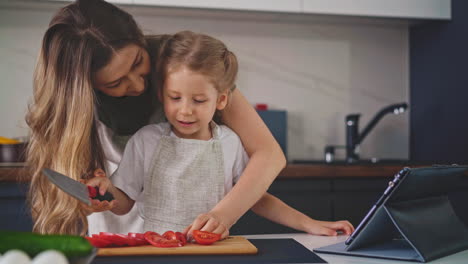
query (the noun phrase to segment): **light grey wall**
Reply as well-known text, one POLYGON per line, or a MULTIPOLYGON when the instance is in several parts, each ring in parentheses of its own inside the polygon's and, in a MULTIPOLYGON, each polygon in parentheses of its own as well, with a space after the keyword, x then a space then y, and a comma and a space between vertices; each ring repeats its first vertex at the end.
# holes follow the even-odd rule
MULTIPOLYGON (((345 145, 344 117, 348 112, 362 112, 361 129, 379 109, 389 104, 408 100, 408 27, 406 22, 320 16, 307 16, 265 13, 188 10, 124 6, 125 10, 133 14, 140 25, 147 34, 172 33, 186 29, 210 34, 221 39, 237 54, 240 64, 238 87, 252 104, 265 102, 273 109, 282 109, 288 111, 288 159, 321 159, 326 144, 345 145)), ((42 36, 53 13, 62 3, 44 4, 16 7, 0 5, 0 77, 2 84, 0 91, 0 136, 14 137, 27 135, 27 128, 24 119, 28 101, 32 94, 32 75, 42 36)), ((361 145, 361 157, 398 158, 407 158, 409 133, 408 114, 398 116, 390 115, 382 120, 361 145)), ((345 156, 342 151, 338 156, 345 156)))

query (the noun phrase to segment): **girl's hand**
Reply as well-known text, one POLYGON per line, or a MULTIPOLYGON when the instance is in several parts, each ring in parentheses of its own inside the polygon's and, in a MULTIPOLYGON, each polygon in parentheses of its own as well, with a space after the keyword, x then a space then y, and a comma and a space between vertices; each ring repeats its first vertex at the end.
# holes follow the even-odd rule
POLYGON ((215 214, 211 212, 205 214, 201 214, 194 220, 192 224, 187 227, 183 232, 190 239, 194 230, 198 230, 212 232, 212 233, 221 234, 221 239, 226 238, 229 234, 229 229, 226 224, 224 224, 220 217, 215 214))
MULTIPOLYGON (((93 172, 95 177, 88 180, 80 180, 80 182, 92 187, 99 187, 99 194, 104 195, 108 189, 113 186, 110 180, 106 176, 102 169, 98 169, 93 172)), ((112 200, 111 202, 107 201, 100 201, 96 199, 89 198, 91 203, 91 206, 81 203, 83 209, 87 215, 89 215, 94 212, 101 212, 110 210, 116 206, 117 200, 112 200)))
POLYGON ((352 224, 348 221, 344 220, 334 222, 330 221, 319 221, 311 219, 305 225, 304 231, 310 234, 316 235, 335 236, 339 235, 337 231, 342 231, 345 235, 349 235, 354 232, 354 228, 352 224))

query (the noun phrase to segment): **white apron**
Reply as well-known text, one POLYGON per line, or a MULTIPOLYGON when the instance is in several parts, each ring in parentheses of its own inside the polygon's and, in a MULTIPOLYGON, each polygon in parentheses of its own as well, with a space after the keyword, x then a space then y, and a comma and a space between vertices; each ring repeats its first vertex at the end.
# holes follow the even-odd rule
POLYGON ((162 233, 168 230, 177 231, 182 231, 195 220, 198 215, 209 212, 224 196, 224 161, 222 149, 213 121, 211 127, 213 138, 208 141, 178 138, 169 136, 171 131, 170 126, 166 129, 154 154, 152 165, 145 180, 144 189, 144 204, 142 213, 144 220, 144 231, 151 231, 162 233))

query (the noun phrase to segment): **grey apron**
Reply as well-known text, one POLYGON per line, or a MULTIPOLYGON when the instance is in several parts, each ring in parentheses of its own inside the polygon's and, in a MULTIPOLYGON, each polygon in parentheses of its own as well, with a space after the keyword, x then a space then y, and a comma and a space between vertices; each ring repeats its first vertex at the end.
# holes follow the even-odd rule
POLYGON ((160 233, 170 230, 175 231, 182 231, 195 220, 198 215, 209 212, 224 196, 224 161, 222 149, 217 133, 216 125, 212 121, 211 126, 213 137, 210 141, 177 138, 170 136, 170 125, 166 129, 153 156, 152 163, 144 184, 144 205, 142 213, 144 220, 144 231, 152 231, 160 233))

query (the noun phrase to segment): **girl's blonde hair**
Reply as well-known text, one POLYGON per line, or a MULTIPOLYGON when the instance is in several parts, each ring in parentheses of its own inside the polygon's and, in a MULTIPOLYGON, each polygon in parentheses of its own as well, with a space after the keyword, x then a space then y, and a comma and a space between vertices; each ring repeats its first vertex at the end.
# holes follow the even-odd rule
POLYGON ((88 226, 85 213, 77 200, 69 196, 49 182, 41 172, 42 168, 50 168, 77 180, 85 178, 96 168, 105 168, 105 159, 96 128, 96 96, 93 86, 93 74, 110 62, 114 52, 130 44, 145 45, 143 34, 129 14, 112 5, 100 0, 78 1, 63 8, 54 16, 44 36, 34 76, 34 94, 25 120, 30 128, 30 138, 27 154, 27 164, 32 176, 28 198, 34 223, 33 230, 40 233, 85 234, 88 226))
POLYGON ((181 67, 186 67, 190 70, 208 77, 219 92, 232 91, 235 87, 235 83, 238 71, 238 62, 235 54, 230 51, 222 41, 207 35, 194 33, 190 31, 182 31, 172 35, 166 35, 162 38, 162 43, 159 48, 159 55, 156 64, 156 73, 155 77, 159 87, 163 87, 167 75, 181 67))

